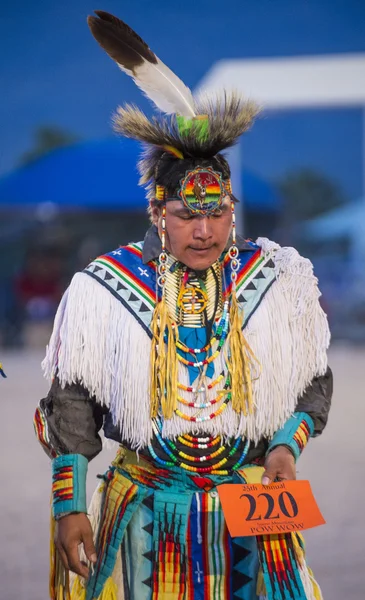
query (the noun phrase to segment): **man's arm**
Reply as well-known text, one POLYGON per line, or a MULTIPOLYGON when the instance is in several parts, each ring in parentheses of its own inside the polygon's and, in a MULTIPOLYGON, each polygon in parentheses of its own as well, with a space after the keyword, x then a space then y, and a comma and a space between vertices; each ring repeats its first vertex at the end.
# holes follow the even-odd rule
POLYGON ((333 391, 333 378, 331 369, 328 367, 325 375, 315 377, 299 399, 294 415, 288 419, 283 428, 278 431, 269 443, 268 452, 265 462, 265 471, 261 481, 266 485, 278 478, 285 480, 296 479, 295 463, 310 438, 321 434, 327 423, 333 391))
POLYGON ((303 412, 308 414, 312 418, 314 428, 312 436, 315 437, 321 434, 327 424, 331 403, 333 391, 333 376, 330 367, 328 367, 325 375, 316 377, 312 381, 310 385, 299 399, 296 409, 296 412, 303 412))
POLYGON ((78 545, 83 543, 85 554, 91 562, 96 562, 96 556, 91 525, 87 517, 86 496, 86 478, 88 462, 102 450, 102 444, 99 432, 103 424, 103 409, 95 401, 84 387, 78 384, 67 385, 63 389, 56 377, 46 398, 42 399, 36 411, 34 421, 36 434, 43 448, 52 459, 52 476, 53 516, 57 520, 55 542, 62 561, 65 567, 84 577, 88 577, 88 568, 79 561, 78 545))
POLYGON ((66 385, 63 390, 57 378, 53 382, 47 397, 41 400, 35 414, 34 423, 37 437, 47 454, 52 458, 66 454, 81 454, 89 461, 97 455, 102 450, 102 443, 99 432, 103 424, 104 409, 91 398, 87 390, 80 384, 66 385))

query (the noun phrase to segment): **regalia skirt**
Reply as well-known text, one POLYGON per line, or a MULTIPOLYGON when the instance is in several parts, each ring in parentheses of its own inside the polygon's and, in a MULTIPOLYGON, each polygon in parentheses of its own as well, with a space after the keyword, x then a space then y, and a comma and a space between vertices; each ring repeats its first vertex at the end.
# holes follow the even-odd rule
POLYGON ((158 466, 121 447, 114 462, 103 478, 93 497, 89 513, 95 536, 97 561, 87 582, 76 576, 72 584, 71 600, 80 600, 318 600, 322 598, 320 590, 305 562, 303 540, 299 533, 251 537, 231 537, 226 526, 216 486, 223 483, 258 483, 263 469, 256 466, 246 467, 232 476, 200 476, 177 467, 168 469, 158 466))

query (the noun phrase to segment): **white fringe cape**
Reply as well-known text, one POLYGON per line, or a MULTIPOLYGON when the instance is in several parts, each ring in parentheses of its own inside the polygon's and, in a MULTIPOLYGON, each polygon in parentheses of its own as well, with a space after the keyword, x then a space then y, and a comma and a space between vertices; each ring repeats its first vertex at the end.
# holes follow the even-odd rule
MULTIPOLYGON (((330 337, 327 319, 319 303, 320 294, 310 260, 301 257, 294 248, 283 248, 265 238, 259 238, 257 242, 265 258, 272 258, 275 264, 276 279, 253 314, 244 330, 244 335, 262 367, 261 375, 253 383, 254 413, 246 417, 235 413, 229 405, 219 417, 202 423, 192 423, 176 416, 164 422, 162 434, 170 439, 184 433, 204 432, 225 437, 243 436, 257 443, 262 436, 271 438, 293 413, 298 399, 315 376, 325 374, 327 367, 327 353, 330 337)), ((57 374, 62 386, 80 381, 99 402, 110 410, 115 424, 119 426, 122 439, 136 449, 146 446, 152 438, 149 391, 150 338, 131 313, 104 287, 86 273, 76 273, 59 306, 46 356, 42 364, 45 375, 50 379, 57 374)), ((214 363, 216 377, 224 367, 224 351, 214 363)), ((180 364, 179 381, 188 383, 187 368, 180 364)), ((216 395, 223 383, 211 390, 209 400, 216 395)), ((201 416, 208 415, 212 408, 202 410, 201 416)), ((192 415, 196 409, 183 408, 192 415)))

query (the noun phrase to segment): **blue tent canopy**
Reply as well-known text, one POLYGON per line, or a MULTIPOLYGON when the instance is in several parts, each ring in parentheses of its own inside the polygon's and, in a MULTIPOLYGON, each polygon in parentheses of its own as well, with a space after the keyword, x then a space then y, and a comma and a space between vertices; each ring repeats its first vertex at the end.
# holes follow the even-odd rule
MULTIPOLYGON (((136 166, 141 150, 140 144, 132 140, 116 138, 84 142, 57 149, 26 165, 0 178, 0 208, 24 208, 50 202, 66 209, 84 208, 103 210, 122 210, 127 211, 146 210, 145 190, 138 185, 138 174, 136 166)), ((243 170, 242 183, 246 210, 277 212, 280 208, 280 199, 273 188, 264 180, 250 172, 243 170)))

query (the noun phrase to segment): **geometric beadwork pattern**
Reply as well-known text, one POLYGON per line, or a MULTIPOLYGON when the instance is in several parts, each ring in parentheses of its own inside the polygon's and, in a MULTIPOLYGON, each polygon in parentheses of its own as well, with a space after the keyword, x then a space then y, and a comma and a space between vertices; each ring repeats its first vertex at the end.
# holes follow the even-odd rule
POLYGON ((48 456, 53 459, 57 456, 56 450, 52 446, 49 437, 47 420, 43 410, 41 406, 38 406, 35 413, 33 422, 36 435, 38 439, 48 456))
POLYGON ((299 454, 301 453, 306 445, 311 434, 310 426, 308 424, 306 419, 303 419, 293 437, 293 441, 297 444, 299 454))
MULTIPOLYGON (((114 296, 120 300, 127 309, 137 320, 151 338, 151 333, 149 326, 151 322, 156 299, 156 267, 153 261, 145 265, 142 260, 142 254, 143 242, 118 248, 118 249, 99 257, 87 266, 84 271, 108 289, 114 296)), ((239 253, 238 259, 239 267, 237 274, 237 298, 243 310, 245 326, 267 291, 275 280, 275 266, 271 256, 262 255, 261 250, 256 244, 250 243, 252 250, 245 250, 239 253)), ((232 285, 230 279, 230 261, 226 257, 224 264, 224 273, 223 292, 224 296, 229 296, 232 285)))
POLYGON ((141 249, 142 243, 121 247, 114 251, 99 257, 87 266, 84 271, 105 286, 136 318, 151 337, 151 333, 148 327, 151 321, 155 304, 156 282, 156 269, 152 263, 146 264, 142 263, 142 253, 141 249))
POLYGON ((261 256, 259 261, 255 261, 247 273, 246 277, 237 284, 237 299, 243 309, 244 319, 244 327, 246 326, 250 318, 256 309, 260 304, 264 296, 276 279, 275 270, 275 265, 271 257, 266 258, 261 256))
POLYGON ((154 492, 153 552, 153 562, 152 583, 153 589, 152 600, 183 599, 185 594, 187 561, 186 552, 186 533, 190 504, 188 500, 189 495, 165 490, 154 492))
POLYGON ((232 594, 234 600, 245 600, 251 596, 248 592, 247 586, 249 586, 255 590, 256 586, 256 580, 248 574, 256 574, 258 570, 258 558, 255 538, 246 538, 238 537, 236 538, 231 538, 232 554, 232 594), (253 562, 257 563, 253 566, 253 562), (252 548, 248 549, 250 545, 252 548))
POLYGON ((265 585, 268 597, 273 598, 279 598, 283 600, 305 600, 307 596, 303 587, 293 542, 293 537, 297 534, 277 534, 257 536, 257 541, 258 551, 263 572, 265 585))
POLYGON ((89 579, 87 589, 86 600, 91 600, 99 596, 108 578, 112 576, 118 552, 120 548, 125 530, 135 511, 146 495, 146 491, 144 491, 116 471, 115 471, 107 483, 105 493, 103 504, 101 510, 100 528, 97 537, 96 546, 98 558, 93 571, 89 579))

